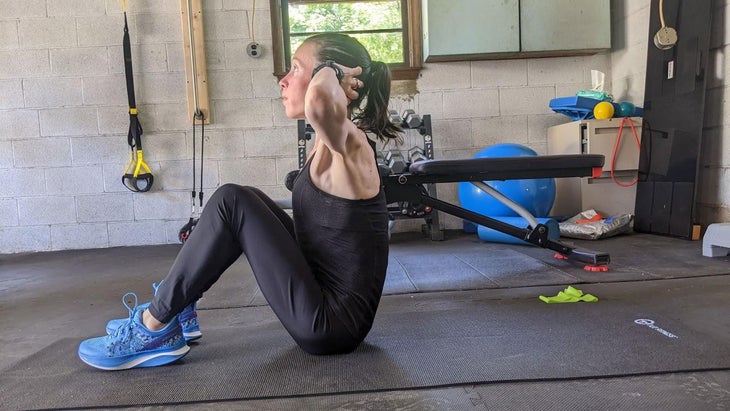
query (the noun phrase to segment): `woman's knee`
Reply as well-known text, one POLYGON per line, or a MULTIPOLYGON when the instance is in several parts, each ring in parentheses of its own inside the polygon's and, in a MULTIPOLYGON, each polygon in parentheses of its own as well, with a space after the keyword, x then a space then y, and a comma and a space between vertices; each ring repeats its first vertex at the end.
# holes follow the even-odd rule
POLYGON ((225 183, 216 189, 210 199, 211 202, 218 203, 233 200, 244 199, 248 197, 252 198, 256 196, 251 187, 238 185, 233 183, 225 183))

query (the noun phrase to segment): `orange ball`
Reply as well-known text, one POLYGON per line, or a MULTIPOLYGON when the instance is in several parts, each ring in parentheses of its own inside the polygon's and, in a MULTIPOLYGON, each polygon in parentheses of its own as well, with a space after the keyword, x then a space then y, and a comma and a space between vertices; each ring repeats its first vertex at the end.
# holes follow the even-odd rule
POLYGON ((608 119, 613 117, 614 113, 614 106, 609 102, 604 101, 597 103, 593 110, 595 119, 608 119))

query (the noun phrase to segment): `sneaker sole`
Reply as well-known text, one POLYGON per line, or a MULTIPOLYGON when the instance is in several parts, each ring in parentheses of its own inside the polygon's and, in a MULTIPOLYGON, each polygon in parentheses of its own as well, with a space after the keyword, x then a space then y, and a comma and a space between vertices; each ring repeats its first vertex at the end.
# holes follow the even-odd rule
POLYGON ((183 332, 183 335, 187 343, 188 342, 193 341, 201 338, 202 336, 202 332, 200 331, 191 331, 187 332, 183 332))
POLYGON ((95 368, 105 370, 122 370, 134 368, 151 367, 163 365, 171 363, 183 357, 189 352, 190 347, 186 345, 185 346, 173 351, 160 352, 137 356, 129 361, 115 366, 105 366, 93 363, 91 359, 87 359, 80 355, 79 356, 83 362, 95 368))

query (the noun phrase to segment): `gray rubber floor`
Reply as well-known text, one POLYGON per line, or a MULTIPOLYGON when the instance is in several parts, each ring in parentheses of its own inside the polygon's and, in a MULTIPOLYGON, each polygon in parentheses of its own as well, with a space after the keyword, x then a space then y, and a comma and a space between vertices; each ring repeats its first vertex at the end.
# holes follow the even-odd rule
POLYGON ((18 404, 22 395, 43 397, 25 408, 79 408, 90 403, 64 400, 63 392, 72 391, 79 398, 102 398, 91 405, 153 409, 441 409, 670 409, 721 410, 730 408, 730 258, 702 258, 701 243, 656 236, 635 234, 594 242, 577 242, 612 254, 610 272, 589 272, 574 264, 553 259, 551 251, 532 247, 482 243, 475 237, 450 232, 445 242, 432 242, 413 234, 393 238, 385 297, 373 330, 365 346, 346 361, 307 370, 282 365, 307 361, 282 332, 261 296, 244 259, 236 263, 201 301, 200 317, 205 336, 173 372, 187 368, 185 387, 195 378, 196 364, 221 363, 221 375, 198 379, 202 391, 213 391, 227 367, 262 369, 270 352, 279 352, 277 367, 267 367, 267 378, 280 383, 280 390, 271 383, 237 381, 237 395, 144 398, 139 401, 99 382, 133 380, 136 385, 152 380, 163 389, 164 383, 142 370, 101 377, 68 358, 80 339, 99 334, 108 319, 125 315, 120 296, 131 289, 144 300, 152 296, 151 282, 163 278, 179 246, 138 247, 0 256, 0 380, 5 388, 0 393, 0 404, 18 404), (570 284, 599 297, 599 303, 548 305, 537 300, 538 295, 553 295, 570 284), (380 370, 378 379, 364 371, 356 358, 368 358, 378 348, 390 355, 394 365, 380 370), (246 337, 255 362, 227 344, 239 330, 259 333, 246 337), (339 375, 339 390, 322 383, 324 376, 339 375), (656 329, 633 323, 637 318, 655 319, 656 329), (682 346, 655 329, 676 333, 682 346), (317 374, 320 384, 302 384, 317 374), (492 346, 477 345, 491 340, 492 346))

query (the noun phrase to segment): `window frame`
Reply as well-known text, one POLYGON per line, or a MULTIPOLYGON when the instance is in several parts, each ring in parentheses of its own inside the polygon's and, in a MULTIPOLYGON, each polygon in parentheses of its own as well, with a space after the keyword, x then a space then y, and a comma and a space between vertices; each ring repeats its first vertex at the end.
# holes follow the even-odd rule
MULTIPOLYGON (((401 0, 403 13, 405 60, 402 64, 389 64, 393 80, 412 80, 417 79, 422 68, 422 41, 421 0, 401 0)), ((270 0, 271 25, 272 29, 272 51, 274 67, 274 75, 279 79, 283 78, 288 72, 287 64, 285 60, 284 31, 282 8, 282 0, 270 0)), ((348 0, 317 0, 317 2, 348 2, 348 0)))

